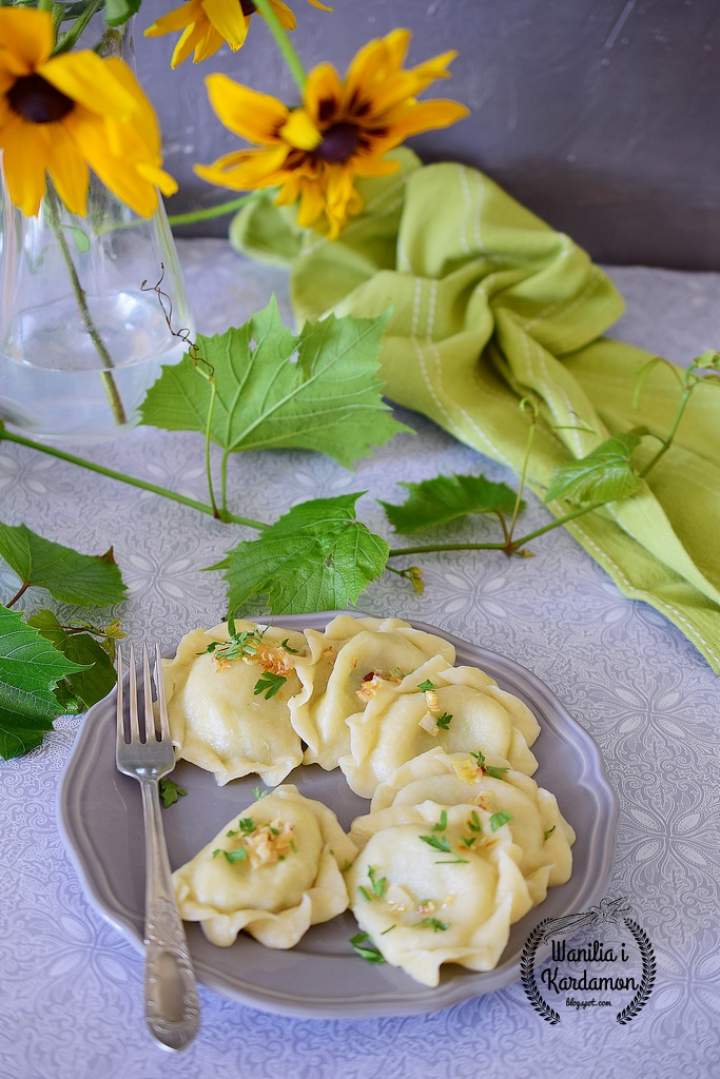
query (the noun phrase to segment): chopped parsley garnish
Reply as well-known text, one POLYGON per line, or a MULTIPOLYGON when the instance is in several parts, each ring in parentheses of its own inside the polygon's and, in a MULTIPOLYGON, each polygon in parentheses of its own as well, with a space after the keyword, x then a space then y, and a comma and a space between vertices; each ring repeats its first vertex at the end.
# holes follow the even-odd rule
POLYGON ((259 678, 254 687, 254 695, 264 695, 266 700, 268 700, 275 696, 287 681, 287 677, 267 671, 259 678))
POLYGON ((168 808, 177 802, 179 798, 187 795, 188 791, 179 786, 170 777, 160 778, 159 785, 159 792, 163 807, 168 808))
POLYGON ((489 765, 485 765, 484 770, 487 776, 498 779, 503 779, 505 773, 510 769, 507 767, 501 767, 489 765))
POLYGON ((484 768, 486 759, 484 753, 481 751, 471 751, 470 756, 474 758, 479 768, 484 768))
POLYGON ((493 814, 490 818, 490 825, 492 832, 496 831, 505 824, 509 822, 512 818, 510 814, 504 811, 500 811, 493 814))
POLYGON ((248 817, 249 818, 240 818, 238 821, 238 830, 244 835, 250 835, 256 830, 256 826, 252 818, 248 817))
POLYGON ((451 849, 447 837, 443 835, 421 835, 419 839, 434 849, 446 853, 451 853, 451 849))
POLYGON ((418 684, 417 688, 420 690, 425 692, 433 690, 436 688, 435 684, 429 679, 425 679, 424 681, 418 684))
POLYGON ((271 792, 269 790, 260 788, 261 787, 255 787, 253 791, 253 795, 257 801, 266 796, 271 792))
POLYGON ((288 640, 290 639, 286 638, 281 642, 281 647, 287 652, 294 655, 297 655, 301 653, 301 649, 296 649, 289 645, 288 640))
POLYGON ((390 925, 386 930, 382 931, 380 935, 385 935, 398 926, 395 924, 390 925))
POLYGON ((221 853, 229 863, 232 864, 246 860, 248 856, 247 851, 241 847, 231 851, 224 850, 220 848, 215 849, 212 854, 213 859, 221 853))
POLYGON ((366 932, 360 932, 350 937, 350 943, 357 954, 368 962, 378 964, 384 964, 385 960, 380 951, 366 932))
POLYGON ((543 838, 545 842, 553 833, 556 829, 556 825, 554 825, 543 833, 543 838))
POLYGON ((482 832, 482 822, 477 812, 473 809, 467 822, 467 826, 471 832, 480 833, 482 832))
POLYGON ((447 816, 447 812, 444 808, 441 813, 440 817, 438 821, 431 829, 435 832, 444 832, 447 828, 448 817, 447 816))
POLYGON ((438 727, 442 730, 448 730, 450 723, 453 719, 453 715, 445 712, 437 718, 436 723, 438 727))
POLYGON ((449 860, 440 860, 435 862, 434 864, 469 864, 469 860, 461 857, 459 857, 449 860))
POLYGON ((426 917, 418 923, 419 927, 432 929, 434 933, 448 930, 449 925, 434 917, 426 917))
POLYGON ((387 890, 388 884, 387 877, 378 878, 376 867, 370 866, 367 873, 370 883, 370 889, 362 885, 357 886, 360 892, 367 901, 371 901, 375 898, 382 898, 387 890))
POLYGON ((460 841, 465 847, 469 848, 473 846, 477 840, 478 836, 473 836, 469 837, 461 837, 460 841))
POLYGON ((229 615, 227 620, 229 640, 222 642, 211 642, 205 651, 214 654, 215 658, 228 661, 232 661, 246 657, 250 658, 255 655, 263 637, 265 631, 260 632, 258 628, 237 632, 233 616, 229 615))

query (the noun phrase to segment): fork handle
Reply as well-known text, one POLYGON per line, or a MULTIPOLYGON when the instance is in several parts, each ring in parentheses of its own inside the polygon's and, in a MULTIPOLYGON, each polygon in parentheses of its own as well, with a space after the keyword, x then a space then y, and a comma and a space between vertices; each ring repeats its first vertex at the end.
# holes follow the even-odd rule
POLYGON ((199 1006, 196 983, 183 926, 177 908, 161 816, 158 781, 141 779, 142 800, 145 830, 146 868, 145 912, 145 1016, 148 1027, 157 1040, 170 1049, 181 1050, 192 1041, 199 1028, 199 1006))

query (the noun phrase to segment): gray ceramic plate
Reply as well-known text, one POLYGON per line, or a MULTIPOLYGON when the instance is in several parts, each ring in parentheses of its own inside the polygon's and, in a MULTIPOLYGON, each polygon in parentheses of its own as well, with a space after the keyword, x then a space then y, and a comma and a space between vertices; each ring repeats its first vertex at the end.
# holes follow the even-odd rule
MULTIPOLYGON (((302 1017, 365 1017, 427 1013, 503 987, 519 978, 519 958, 523 942, 540 917, 557 916, 587 908, 603 896, 614 855, 617 802, 606 776, 597 746, 538 678, 510 659, 443 633, 456 646, 458 662, 481 667, 531 706, 541 725, 541 734, 533 749, 540 763, 535 779, 556 794, 561 810, 577 832, 573 876, 566 885, 551 889, 545 902, 514 926, 502 961, 492 973, 475 973, 456 966, 445 967, 439 987, 430 990, 395 968, 368 964, 354 955, 348 941, 358 927, 349 913, 310 930, 293 950, 277 951, 265 948, 244 933, 230 949, 213 947, 194 923, 186 925, 197 978, 228 996, 266 1011, 302 1017)), ((99 913, 142 949, 144 871, 141 804, 136 782, 117 773, 114 762, 115 699, 113 694, 89 710, 64 775, 59 796, 59 818, 64 840, 89 897, 99 913)), ((174 869, 188 860, 228 821, 253 801, 258 779, 252 776, 218 788, 211 775, 182 761, 173 775, 189 795, 163 814, 171 864, 174 869)), ((288 777, 303 793, 332 807, 346 829, 355 816, 366 813, 369 803, 350 792, 340 772, 302 766, 288 777)), ((324 627, 336 612, 261 620, 291 627, 324 627)), ((417 628, 440 634, 438 629, 416 621, 417 628)))

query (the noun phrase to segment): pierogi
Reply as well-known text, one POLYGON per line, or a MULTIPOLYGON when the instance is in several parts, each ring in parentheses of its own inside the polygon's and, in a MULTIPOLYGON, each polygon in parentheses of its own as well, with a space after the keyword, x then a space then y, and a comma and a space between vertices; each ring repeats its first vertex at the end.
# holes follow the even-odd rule
POLYGON ((237 620, 233 638, 225 622, 209 630, 196 629, 183 636, 173 660, 163 662, 170 728, 178 757, 213 773, 218 784, 256 772, 269 785, 279 784, 302 760, 302 746, 290 720, 289 699, 302 688, 294 667, 307 647, 302 633, 277 627, 257 627, 255 623, 237 620))
POLYGON ((311 925, 326 921, 347 910, 348 896, 342 872, 354 859, 357 849, 341 828, 334 813, 322 804, 302 796, 294 785, 282 785, 235 816, 194 858, 172 874, 178 906, 182 919, 199 922, 207 938, 218 946, 230 946, 243 929, 269 948, 293 948, 311 925))
POLYGON ((290 701, 292 721, 296 731, 307 744, 304 760, 306 764, 318 763, 327 770, 337 767, 340 756, 350 751, 350 738, 346 719, 365 705, 380 686, 397 684, 408 674, 434 656, 440 657, 444 668, 453 663, 455 656, 454 646, 440 637, 416 629, 401 619, 356 618, 341 614, 333 619, 322 633, 309 628, 305 632, 309 655, 298 660, 297 671, 303 685, 302 692, 290 701))
POLYGON ((396 806, 365 819, 358 837, 365 845, 346 875, 351 908, 361 929, 367 933, 388 964, 399 967, 424 985, 437 986, 441 964, 453 962, 479 972, 494 969, 507 943, 510 926, 532 908, 533 898, 519 866, 520 853, 505 822, 493 827, 490 813, 473 805, 444 807, 430 801, 418 806, 396 806))
MULTIPOLYGON (((447 806, 463 803, 479 806, 490 811, 501 809, 510 814, 509 828, 514 842, 521 850, 519 865, 525 877, 549 865, 548 886, 560 885, 569 880, 572 872, 571 846, 575 841, 575 832, 561 814, 555 796, 541 787, 530 777, 509 767, 508 762, 498 757, 480 762, 477 757, 463 753, 448 754, 439 746, 400 766, 388 783, 377 786, 369 812, 373 817, 395 807, 414 806, 429 800, 447 806)), ((360 817, 354 822, 351 837, 358 842, 366 830, 369 817, 360 817)))
POLYGON ((340 758, 339 764, 352 790, 362 797, 371 797, 378 783, 386 782, 401 764, 439 745, 448 752, 479 751, 491 758, 505 758, 513 769, 531 775, 538 766, 530 747, 539 734, 539 725, 528 707, 517 697, 500 689, 488 675, 474 667, 447 667, 441 656, 435 656, 396 685, 380 684, 362 712, 351 715, 347 723, 350 733, 350 751, 340 758))

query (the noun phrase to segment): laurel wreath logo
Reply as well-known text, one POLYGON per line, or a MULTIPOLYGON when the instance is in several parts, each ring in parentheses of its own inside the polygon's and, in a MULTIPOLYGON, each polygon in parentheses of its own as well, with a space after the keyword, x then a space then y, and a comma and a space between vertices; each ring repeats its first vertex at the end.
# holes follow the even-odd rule
POLYGON ((656 961, 653 947, 647 934, 638 923, 629 918, 625 918, 624 923, 636 941, 640 952, 642 963, 642 973, 641 982, 637 992, 628 1005, 616 1015, 616 1021, 623 1026, 629 1023, 644 1007, 652 991, 656 976, 656 961))
POLYGON ((599 906, 588 911, 559 918, 546 918, 536 925, 526 940, 521 956, 520 967, 521 981, 526 995, 533 1009, 551 1026, 560 1023, 560 1015, 544 998, 538 987, 535 977, 535 960, 539 946, 557 935, 566 935, 575 931, 580 927, 595 926, 599 924, 624 924, 633 937, 638 947, 642 963, 642 973, 639 987, 633 998, 615 1017, 619 1025, 627 1025, 644 1007, 653 989, 656 977, 656 961, 653 947, 645 930, 633 919, 626 915, 630 908, 623 898, 614 900, 603 899, 599 906))
POLYGON ((526 940, 521 957, 521 979, 525 993, 531 1005, 549 1025, 555 1025, 560 1022, 560 1016, 544 999, 537 986, 534 970, 536 952, 551 918, 546 918, 537 925, 526 940))

